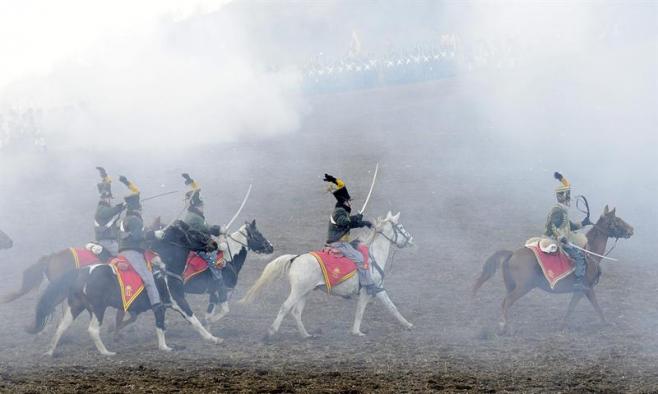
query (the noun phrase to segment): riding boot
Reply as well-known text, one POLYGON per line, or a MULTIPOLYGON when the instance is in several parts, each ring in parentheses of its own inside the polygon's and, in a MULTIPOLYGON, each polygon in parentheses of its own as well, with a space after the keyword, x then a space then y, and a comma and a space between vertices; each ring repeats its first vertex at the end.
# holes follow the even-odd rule
POLYGON ((359 282, 362 287, 364 287, 369 295, 373 296, 380 292, 384 290, 384 289, 375 285, 372 275, 369 269, 358 269, 359 282))
POLYGON ((575 268, 574 273, 576 279, 573 287, 575 291, 585 291, 590 290, 585 281, 587 265, 585 257, 581 252, 573 249, 571 251, 571 256, 575 264, 575 268))

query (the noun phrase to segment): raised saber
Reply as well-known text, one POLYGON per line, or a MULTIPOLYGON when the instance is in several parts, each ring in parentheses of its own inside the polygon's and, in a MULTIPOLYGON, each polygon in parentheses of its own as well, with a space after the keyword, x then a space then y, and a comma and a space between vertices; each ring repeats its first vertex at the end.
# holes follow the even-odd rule
POLYGON ((171 191, 155 195, 142 199, 141 198, 141 202, 143 202, 161 197, 180 192, 177 190, 173 190, 175 191, 171 191))
POLYGON ((252 187, 252 185, 250 184, 245 196, 238 210, 228 223, 222 228, 223 232, 228 232, 228 229, 237 218, 241 212, 245 205, 249 197, 252 187))
POLYGON ((373 177, 370 189, 365 201, 359 213, 362 214, 365 210, 372 194, 376 180, 378 172, 379 165, 377 162, 373 177))
POLYGON ((617 262, 619 260, 617 259, 598 254, 585 249, 578 246, 574 244, 569 242, 568 245, 584 252, 588 254, 608 260, 617 262))

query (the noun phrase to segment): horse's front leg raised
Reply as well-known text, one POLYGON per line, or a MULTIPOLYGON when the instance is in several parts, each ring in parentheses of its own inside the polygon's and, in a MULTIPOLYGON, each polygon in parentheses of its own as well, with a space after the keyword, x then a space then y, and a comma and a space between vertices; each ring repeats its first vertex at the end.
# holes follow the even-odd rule
POLYGON ((353 335, 362 336, 366 336, 360 329, 364 313, 368 303, 371 299, 371 296, 367 294, 366 289, 361 289, 358 300, 357 305, 353 326, 351 332, 353 335))
POLYGON ((180 312, 184 317, 197 331, 205 339, 216 344, 219 344, 223 342, 222 338, 212 335, 201 323, 192 310, 185 298, 183 285, 182 281, 176 280, 172 280, 167 283, 172 296, 173 302, 172 307, 180 312))
POLYGON ((410 329, 413 327, 413 324, 406 320, 401 314, 388 295, 386 291, 382 291, 377 293, 376 297, 384 304, 387 309, 405 328, 410 329))

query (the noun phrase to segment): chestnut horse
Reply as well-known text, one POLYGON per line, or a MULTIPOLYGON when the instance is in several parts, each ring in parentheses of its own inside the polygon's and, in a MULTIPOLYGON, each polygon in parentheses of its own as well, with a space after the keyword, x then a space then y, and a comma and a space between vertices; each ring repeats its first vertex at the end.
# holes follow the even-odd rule
MULTIPOLYGON (((567 320, 582 297, 586 296, 603 322, 605 322, 605 318, 597 300, 593 287, 598 283, 601 272, 600 264, 601 258, 589 254, 585 282, 590 289, 584 292, 573 290, 576 277, 572 274, 559 281, 552 290, 545 277, 532 251, 525 247, 514 251, 502 250, 498 251, 488 258, 483 267, 482 272, 473 287, 473 296, 482 285, 482 284, 494 275, 498 267, 502 265, 504 282, 507 292, 502 305, 502 320, 500 324, 500 333, 507 333, 509 326, 509 310, 513 303, 533 289, 538 288, 551 293, 573 293, 562 324, 566 324, 567 320)), ((601 255, 605 253, 608 238, 630 238, 633 234, 633 227, 617 216, 615 210, 609 210, 606 204, 603 214, 587 233, 587 249, 594 253, 601 255)))
MULTIPOLYGON (((8 303, 13 301, 26 294, 32 290, 39 287, 45 276, 49 282, 55 281, 64 275, 64 274, 77 268, 75 257, 69 248, 41 257, 37 262, 29 266, 23 273, 22 283, 20 289, 5 295, 0 299, 0 303, 8 303)), ((164 228, 158 216, 150 228, 154 230, 164 228)))

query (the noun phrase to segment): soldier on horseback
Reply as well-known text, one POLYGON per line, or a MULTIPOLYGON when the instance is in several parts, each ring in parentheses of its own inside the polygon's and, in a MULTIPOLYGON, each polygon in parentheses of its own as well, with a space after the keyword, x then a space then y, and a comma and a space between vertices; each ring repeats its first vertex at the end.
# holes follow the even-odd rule
POLYGON ((324 174, 324 181, 330 183, 330 189, 337 201, 333 212, 330 218, 327 241, 326 242, 327 246, 337 249, 346 257, 354 261, 357 266, 360 285, 365 288, 368 294, 374 295, 383 290, 382 288, 376 286, 372 278, 369 268, 365 266, 363 256, 350 242, 350 230, 354 228, 368 227, 372 227, 372 223, 363 219, 361 212, 351 216, 351 198, 343 181, 328 174, 324 174))
POLYGON ((103 167, 96 167, 99 172, 101 177, 101 182, 97 186, 100 196, 95 215, 95 237, 96 243, 89 243, 86 248, 98 256, 101 261, 108 262, 110 259, 118 254, 118 219, 127 205, 123 202, 116 205, 112 206, 113 195, 111 189, 111 180, 107 173, 103 167))
MULTIPOLYGON (((218 236, 222 233, 219 225, 208 225, 204 213, 204 203, 200 196, 200 188, 196 181, 194 181, 188 173, 181 174, 185 180, 185 185, 190 186, 191 190, 186 193, 186 197, 189 203, 183 222, 188 225, 190 230, 199 232, 207 236, 218 236)), ((218 250, 206 252, 198 252, 196 253, 206 261, 214 279, 218 281, 222 279, 221 268, 216 266, 216 261, 218 250)))
MULTIPOLYGON (((562 248, 569 256, 573 261, 575 265, 575 269, 574 273, 576 280, 574 284, 574 290, 579 291, 584 291, 589 289, 584 280, 586 272, 586 255, 581 251, 572 245, 578 243, 573 231, 580 229, 584 226, 591 224, 589 217, 585 217, 581 223, 575 223, 569 220, 568 212, 571 202, 570 194, 571 190, 570 183, 564 176, 555 171, 554 176, 561 183, 556 189, 556 196, 558 203, 551 210, 547 218, 545 235, 552 238, 560 243, 562 248)), ((583 248, 586 245, 578 245, 583 248)))
MULTIPOLYGON (((119 253, 129 261, 134 270, 138 273, 142 280, 157 321, 164 321, 164 306, 161 302, 160 295, 156 286, 153 275, 149 270, 144 255, 146 241, 155 239, 156 235, 154 231, 144 231, 144 226, 141 213, 140 192, 136 185, 128 180, 125 176, 120 176, 118 180, 127 186, 132 193, 124 197, 127 209, 126 214, 120 225, 119 253)), ((163 237, 161 232, 158 238, 163 237)))

